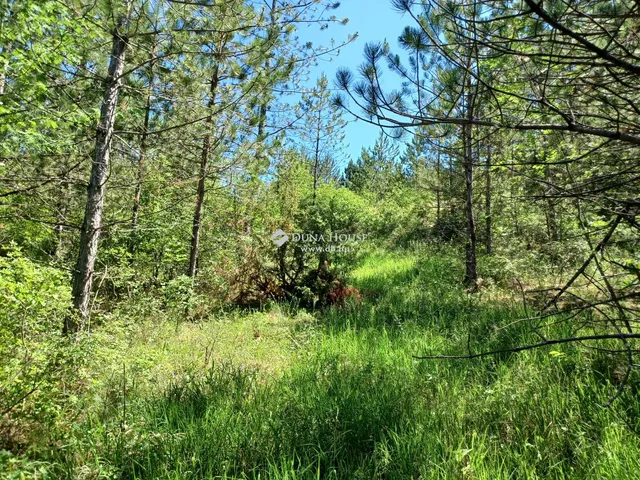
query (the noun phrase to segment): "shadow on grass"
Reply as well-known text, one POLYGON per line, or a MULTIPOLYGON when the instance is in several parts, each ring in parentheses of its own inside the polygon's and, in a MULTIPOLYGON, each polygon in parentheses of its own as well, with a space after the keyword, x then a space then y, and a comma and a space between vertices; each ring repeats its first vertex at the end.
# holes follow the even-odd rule
POLYGON ((459 269, 445 257, 435 256, 399 265, 376 259, 354 272, 354 284, 376 294, 360 303, 324 311, 320 320, 322 339, 280 378, 265 382, 260 375, 230 366, 218 365, 197 380, 183 378, 156 399, 138 401, 129 409, 128 430, 114 425, 99 442, 94 437, 85 443, 95 445, 95 455, 120 478, 163 479, 262 478, 287 479, 335 478, 346 479, 473 478, 484 479, 515 478, 640 478, 637 462, 640 442, 625 424, 637 421, 640 403, 637 398, 611 410, 599 408, 610 392, 595 378, 584 355, 577 351, 560 357, 543 350, 466 362, 413 362, 411 354, 466 353, 468 336, 474 336, 470 348, 495 349, 529 340, 530 328, 523 322, 508 333, 496 332, 494 326, 509 323, 521 313, 510 307, 481 303, 465 293, 458 283, 459 269))
MULTIPOLYGON (((141 404, 130 425, 135 434, 122 435, 115 451, 103 459, 116 468, 120 478, 163 479, 264 478, 284 479, 465 478, 462 472, 474 473, 471 478, 488 479, 507 478, 517 471, 520 478, 638 478, 637 455, 640 451, 640 441, 630 434, 614 410, 601 409, 596 403, 604 397, 597 384, 568 375, 550 358, 527 359, 514 369, 505 365, 491 372, 483 361, 463 370, 450 364, 429 364, 416 369, 398 353, 375 345, 372 336, 360 355, 340 353, 341 343, 323 350, 276 382, 263 384, 253 373, 223 366, 211 370, 205 379, 177 384, 158 399, 141 404), (611 450, 606 457, 596 454, 604 447, 611 450)), ((628 404, 637 410, 640 403, 628 404)))
POLYGON ((298 368, 273 385, 262 385, 252 373, 227 367, 215 368, 204 380, 174 386, 160 399, 147 404, 140 414, 146 420, 138 447, 123 441, 114 457, 123 478, 211 478, 267 475, 272 470, 282 471, 281 459, 291 459, 290 468, 298 474, 295 478, 372 478, 376 475, 378 448, 391 432, 398 432, 412 425, 413 412, 416 407, 411 384, 392 368, 381 368, 371 363, 350 366, 343 363, 328 361, 320 369, 298 368))

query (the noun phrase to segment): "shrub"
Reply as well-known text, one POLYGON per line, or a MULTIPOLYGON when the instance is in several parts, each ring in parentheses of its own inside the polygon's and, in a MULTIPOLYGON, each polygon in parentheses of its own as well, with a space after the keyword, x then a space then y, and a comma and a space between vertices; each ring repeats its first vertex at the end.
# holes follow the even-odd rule
POLYGON ((195 292, 195 283, 194 279, 186 275, 180 275, 170 280, 163 285, 162 289, 164 304, 167 309, 170 313, 175 314, 178 318, 185 316, 190 319, 194 319, 197 315, 198 307, 202 302, 202 298, 195 292))
POLYGON ((62 337, 61 330, 64 316, 69 313, 71 295, 68 280, 62 272, 54 268, 39 265, 28 259, 16 248, 11 248, 5 257, 0 257, 0 436, 4 441, 4 447, 17 446, 27 441, 25 432, 16 425, 18 420, 28 423, 47 423, 56 416, 60 408, 60 403, 66 396, 64 384, 71 374, 74 363, 71 357, 79 353, 75 347, 62 337))

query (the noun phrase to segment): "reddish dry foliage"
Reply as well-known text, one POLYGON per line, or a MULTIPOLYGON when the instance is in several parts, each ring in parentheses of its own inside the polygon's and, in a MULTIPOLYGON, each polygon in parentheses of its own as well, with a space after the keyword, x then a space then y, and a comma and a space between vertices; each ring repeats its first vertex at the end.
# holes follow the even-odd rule
POLYGON ((358 302, 362 300, 362 297, 359 290, 355 287, 342 285, 342 283, 336 280, 333 284, 331 289, 327 295, 327 298, 330 304, 333 305, 343 306, 348 299, 352 299, 358 302))

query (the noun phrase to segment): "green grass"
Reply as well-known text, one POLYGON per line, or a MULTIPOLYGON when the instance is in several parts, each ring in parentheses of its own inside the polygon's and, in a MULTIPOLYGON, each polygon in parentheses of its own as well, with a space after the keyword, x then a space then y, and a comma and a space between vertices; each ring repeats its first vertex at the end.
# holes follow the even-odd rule
POLYGON ((467 352, 469 337, 472 350, 498 348, 533 339, 524 326, 499 332, 493 327, 523 316, 520 307, 505 295, 469 296, 458 283, 462 266, 447 255, 377 254, 366 256, 352 273, 351 282, 363 291, 364 301, 312 315, 274 306, 264 312, 232 314, 196 325, 157 322, 113 343, 113 352, 104 351, 104 360, 94 366, 96 377, 108 377, 108 359, 126 343, 127 356, 111 363, 114 375, 122 361, 135 366, 127 396, 115 387, 110 399, 97 399, 60 446, 49 454, 51 478, 201 479, 234 478, 315 479, 526 479, 531 478, 640 479, 640 423, 640 400, 637 393, 627 393, 610 408, 601 408, 615 388, 604 373, 614 367, 596 355, 572 346, 510 354, 473 361, 415 360, 411 355, 428 353, 467 352))

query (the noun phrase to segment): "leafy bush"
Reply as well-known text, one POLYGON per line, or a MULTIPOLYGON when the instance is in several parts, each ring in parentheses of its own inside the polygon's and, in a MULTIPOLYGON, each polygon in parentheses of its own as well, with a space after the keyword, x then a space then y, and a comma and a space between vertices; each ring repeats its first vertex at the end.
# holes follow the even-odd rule
POLYGON ((65 397, 64 384, 73 371, 73 357, 80 352, 62 337, 61 330, 64 316, 68 314, 71 296, 68 279, 62 272, 54 268, 39 265, 28 259, 17 248, 12 248, 5 257, 0 257, 0 415, 0 438, 4 439, 5 446, 23 442, 22 433, 15 422, 19 419, 23 421, 45 423, 52 420, 58 413, 61 400, 65 397))
POLYGON ((462 210, 453 210, 449 211, 443 211, 441 217, 435 223, 433 227, 433 236, 441 240, 461 242, 464 237, 466 229, 466 221, 462 210))
POLYGON ((165 307, 172 313, 175 313, 178 317, 183 316, 187 316, 187 318, 192 318, 196 312, 197 308, 200 304, 202 300, 196 292, 194 279, 186 275, 180 275, 170 280, 164 284, 162 288, 164 303, 165 307))

